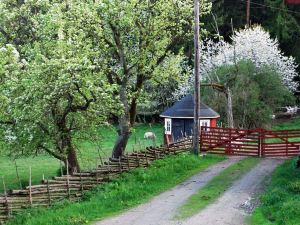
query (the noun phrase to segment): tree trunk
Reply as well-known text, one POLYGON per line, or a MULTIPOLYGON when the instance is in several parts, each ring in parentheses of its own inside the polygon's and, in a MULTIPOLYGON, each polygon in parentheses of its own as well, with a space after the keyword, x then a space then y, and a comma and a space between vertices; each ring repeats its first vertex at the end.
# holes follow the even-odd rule
POLYGON ((133 124, 130 123, 132 116, 131 118, 129 107, 127 96, 126 88, 127 84, 127 81, 123 81, 123 83, 121 87, 120 88, 120 100, 124 107, 124 111, 122 115, 120 116, 119 117, 119 123, 118 136, 115 143, 112 154, 112 158, 118 158, 123 155, 131 133, 131 128, 133 124))
POLYGON ((67 166, 67 161, 68 163, 69 173, 72 174, 75 172, 80 172, 80 166, 77 157, 76 149, 73 147, 71 135, 69 132, 65 132, 67 133, 63 133, 60 137, 60 141, 57 144, 57 145, 60 150, 60 152, 66 155, 66 159, 64 161, 65 166, 67 166))
POLYGON ((130 127, 128 121, 125 117, 121 116, 119 120, 119 124, 118 136, 114 146, 112 154, 112 158, 118 158, 123 155, 129 139, 131 133, 130 131, 130 127))
POLYGON ((227 117, 228 127, 230 128, 234 128, 233 112, 232 103, 232 95, 231 91, 229 87, 226 88, 227 105, 227 117))
POLYGON ((68 147, 68 153, 67 157, 69 169, 69 173, 72 174, 76 172, 80 172, 80 166, 77 158, 77 154, 76 151, 72 145, 68 147))

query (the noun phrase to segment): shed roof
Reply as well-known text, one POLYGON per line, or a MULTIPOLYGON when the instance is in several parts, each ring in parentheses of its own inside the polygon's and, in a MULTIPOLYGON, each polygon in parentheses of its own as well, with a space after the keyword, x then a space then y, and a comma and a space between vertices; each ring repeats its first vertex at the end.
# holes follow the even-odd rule
MULTIPOLYGON (((180 118, 193 118, 194 116, 194 100, 193 95, 188 95, 182 99, 174 104, 173 106, 167 109, 167 110, 160 114, 160 117, 180 118)), ((202 103, 200 105, 200 118, 216 118, 220 117, 220 115, 212 109, 206 105, 202 103)))

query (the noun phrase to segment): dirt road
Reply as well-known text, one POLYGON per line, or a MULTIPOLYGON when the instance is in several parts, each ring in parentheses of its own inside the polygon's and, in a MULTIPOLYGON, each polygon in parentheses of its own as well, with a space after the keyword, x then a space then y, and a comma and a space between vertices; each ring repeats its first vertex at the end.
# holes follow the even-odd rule
POLYGON ((241 159, 240 157, 234 157, 223 161, 194 176, 183 183, 166 192, 165 192, 154 198, 149 202, 141 205, 126 212, 118 216, 107 219, 96 223, 98 225, 164 225, 169 223, 174 216, 176 209, 190 196, 206 184, 210 180, 216 175, 229 166, 241 159))
POLYGON ((175 224, 190 225, 242 225, 246 224, 245 219, 252 211, 255 206, 256 206, 258 194, 262 191, 263 186, 262 182, 277 166, 283 162, 283 160, 277 159, 264 159, 254 168, 241 179, 234 183, 234 185, 229 189, 214 203, 209 206, 203 210, 198 214, 183 222, 177 223, 175 224))
POLYGON ((263 184, 263 180, 280 164, 285 160, 278 159, 264 159, 254 168, 250 171, 241 179, 235 182, 232 187, 227 190, 216 202, 210 205, 198 214, 184 221, 173 221, 176 210, 190 196, 202 187, 210 180, 224 169, 241 159, 236 157, 225 160, 194 176, 185 182, 162 194, 154 198, 149 202, 132 209, 118 216, 97 222, 96 225, 203 225, 241 225, 245 224, 245 219, 256 205, 258 193, 262 192, 263 184))

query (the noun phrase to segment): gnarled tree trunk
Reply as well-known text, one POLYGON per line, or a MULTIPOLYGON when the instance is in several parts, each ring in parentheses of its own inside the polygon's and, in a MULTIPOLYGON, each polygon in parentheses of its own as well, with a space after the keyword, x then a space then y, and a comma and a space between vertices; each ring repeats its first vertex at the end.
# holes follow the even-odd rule
POLYGON ((227 106, 227 117, 228 127, 230 128, 234 128, 233 112, 232 99, 232 95, 231 91, 229 87, 227 87, 226 90, 227 106))
POLYGON ((60 139, 57 144, 57 148, 59 148, 59 151, 65 154, 66 156, 66 157, 64 161, 65 167, 67 167, 67 162, 68 164, 69 173, 72 174, 75 172, 80 172, 80 166, 78 161, 77 156, 76 150, 73 145, 72 142, 71 134, 68 132, 67 132, 60 135, 60 139))
POLYGON ((114 158, 118 158, 123 155, 131 133, 130 130, 129 122, 124 115, 119 118, 119 125, 118 136, 113 149, 112 156, 114 158))
POLYGON ((126 87, 127 85, 126 81, 124 81, 120 89, 120 100, 124 106, 124 110, 123 115, 119 116, 119 121, 118 136, 115 143, 112 154, 113 159, 114 158, 118 158, 123 155, 131 133, 131 128, 134 122, 132 123, 131 124, 131 119, 129 105, 127 97, 126 87))

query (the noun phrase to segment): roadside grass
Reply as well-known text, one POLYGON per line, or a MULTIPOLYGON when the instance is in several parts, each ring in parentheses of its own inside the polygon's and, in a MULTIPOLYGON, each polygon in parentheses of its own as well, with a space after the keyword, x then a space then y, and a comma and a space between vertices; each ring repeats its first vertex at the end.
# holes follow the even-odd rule
POLYGON ((256 225, 267 225, 271 224, 286 225, 300 225, 300 170, 295 168, 296 159, 292 159, 287 161, 276 169, 273 173, 269 182, 266 187, 265 192, 260 196, 261 205, 257 208, 249 219, 249 224, 256 225))
MULTIPOLYGON (((79 151, 78 156, 82 170, 88 170, 96 167, 96 164, 100 164, 99 153, 103 160, 107 159, 110 155, 117 135, 116 128, 113 126, 109 128, 102 128, 99 132, 99 143, 93 143, 85 141, 75 144, 79 151)), ((20 179, 23 187, 27 186, 29 182, 29 166, 32 166, 32 183, 37 184, 41 181, 42 177, 50 178, 60 172, 60 162, 56 159, 46 154, 40 154, 36 156, 22 157, 15 160, 18 168, 20 179)), ((147 131, 151 131, 155 133, 157 138, 155 144, 159 145, 163 143, 163 134, 164 130, 162 124, 152 124, 151 128, 148 124, 139 124, 134 127, 133 133, 129 140, 127 148, 127 152, 143 149, 154 144, 152 140, 144 140, 144 133, 147 131)), ((4 177, 7 189, 19 189, 20 185, 16 173, 16 169, 14 161, 10 158, 6 156, 7 152, 4 145, 1 145, 0 154, 0 193, 3 193, 2 177, 4 177)))
POLYGON ((235 181, 239 179, 245 174, 252 168, 260 162, 260 159, 256 158, 246 158, 230 166, 221 172, 220 174, 216 176, 210 181, 202 188, 196 193, 191 196, 177 211, 176 219, 183 219, 188 218, 196 214, 210 204, 217 200, 235 181))
POLYGON ((300 118, 295 118, 287 122, 279 123, 274 124, 272 127, 273 130, 299 130, 300 124, 300 118))
POLYGON ((102 219, 106 217, 111 216, 133 207, 148 200, 152 197, 182 182, 191 176, 206 169, 210 166, 224 159, 224 157, 218 156, 207 156, 203 158, 196 157, 187 153, 174 156, 169 156, 164 159, 155 161, 148 169, 140 168, 121 175, 113 181, 99 186, 93 191, 87 193, 81 202, 73 203, 67 201, 62 204, 58 204, 52 207, 46 208, 42 208, 30 209, 22 213, 14 219, 8 222, 8 224, 15 225, 19 225, 23 224, 30 225, 71 225, 88 224, 94 221, 102 219))

